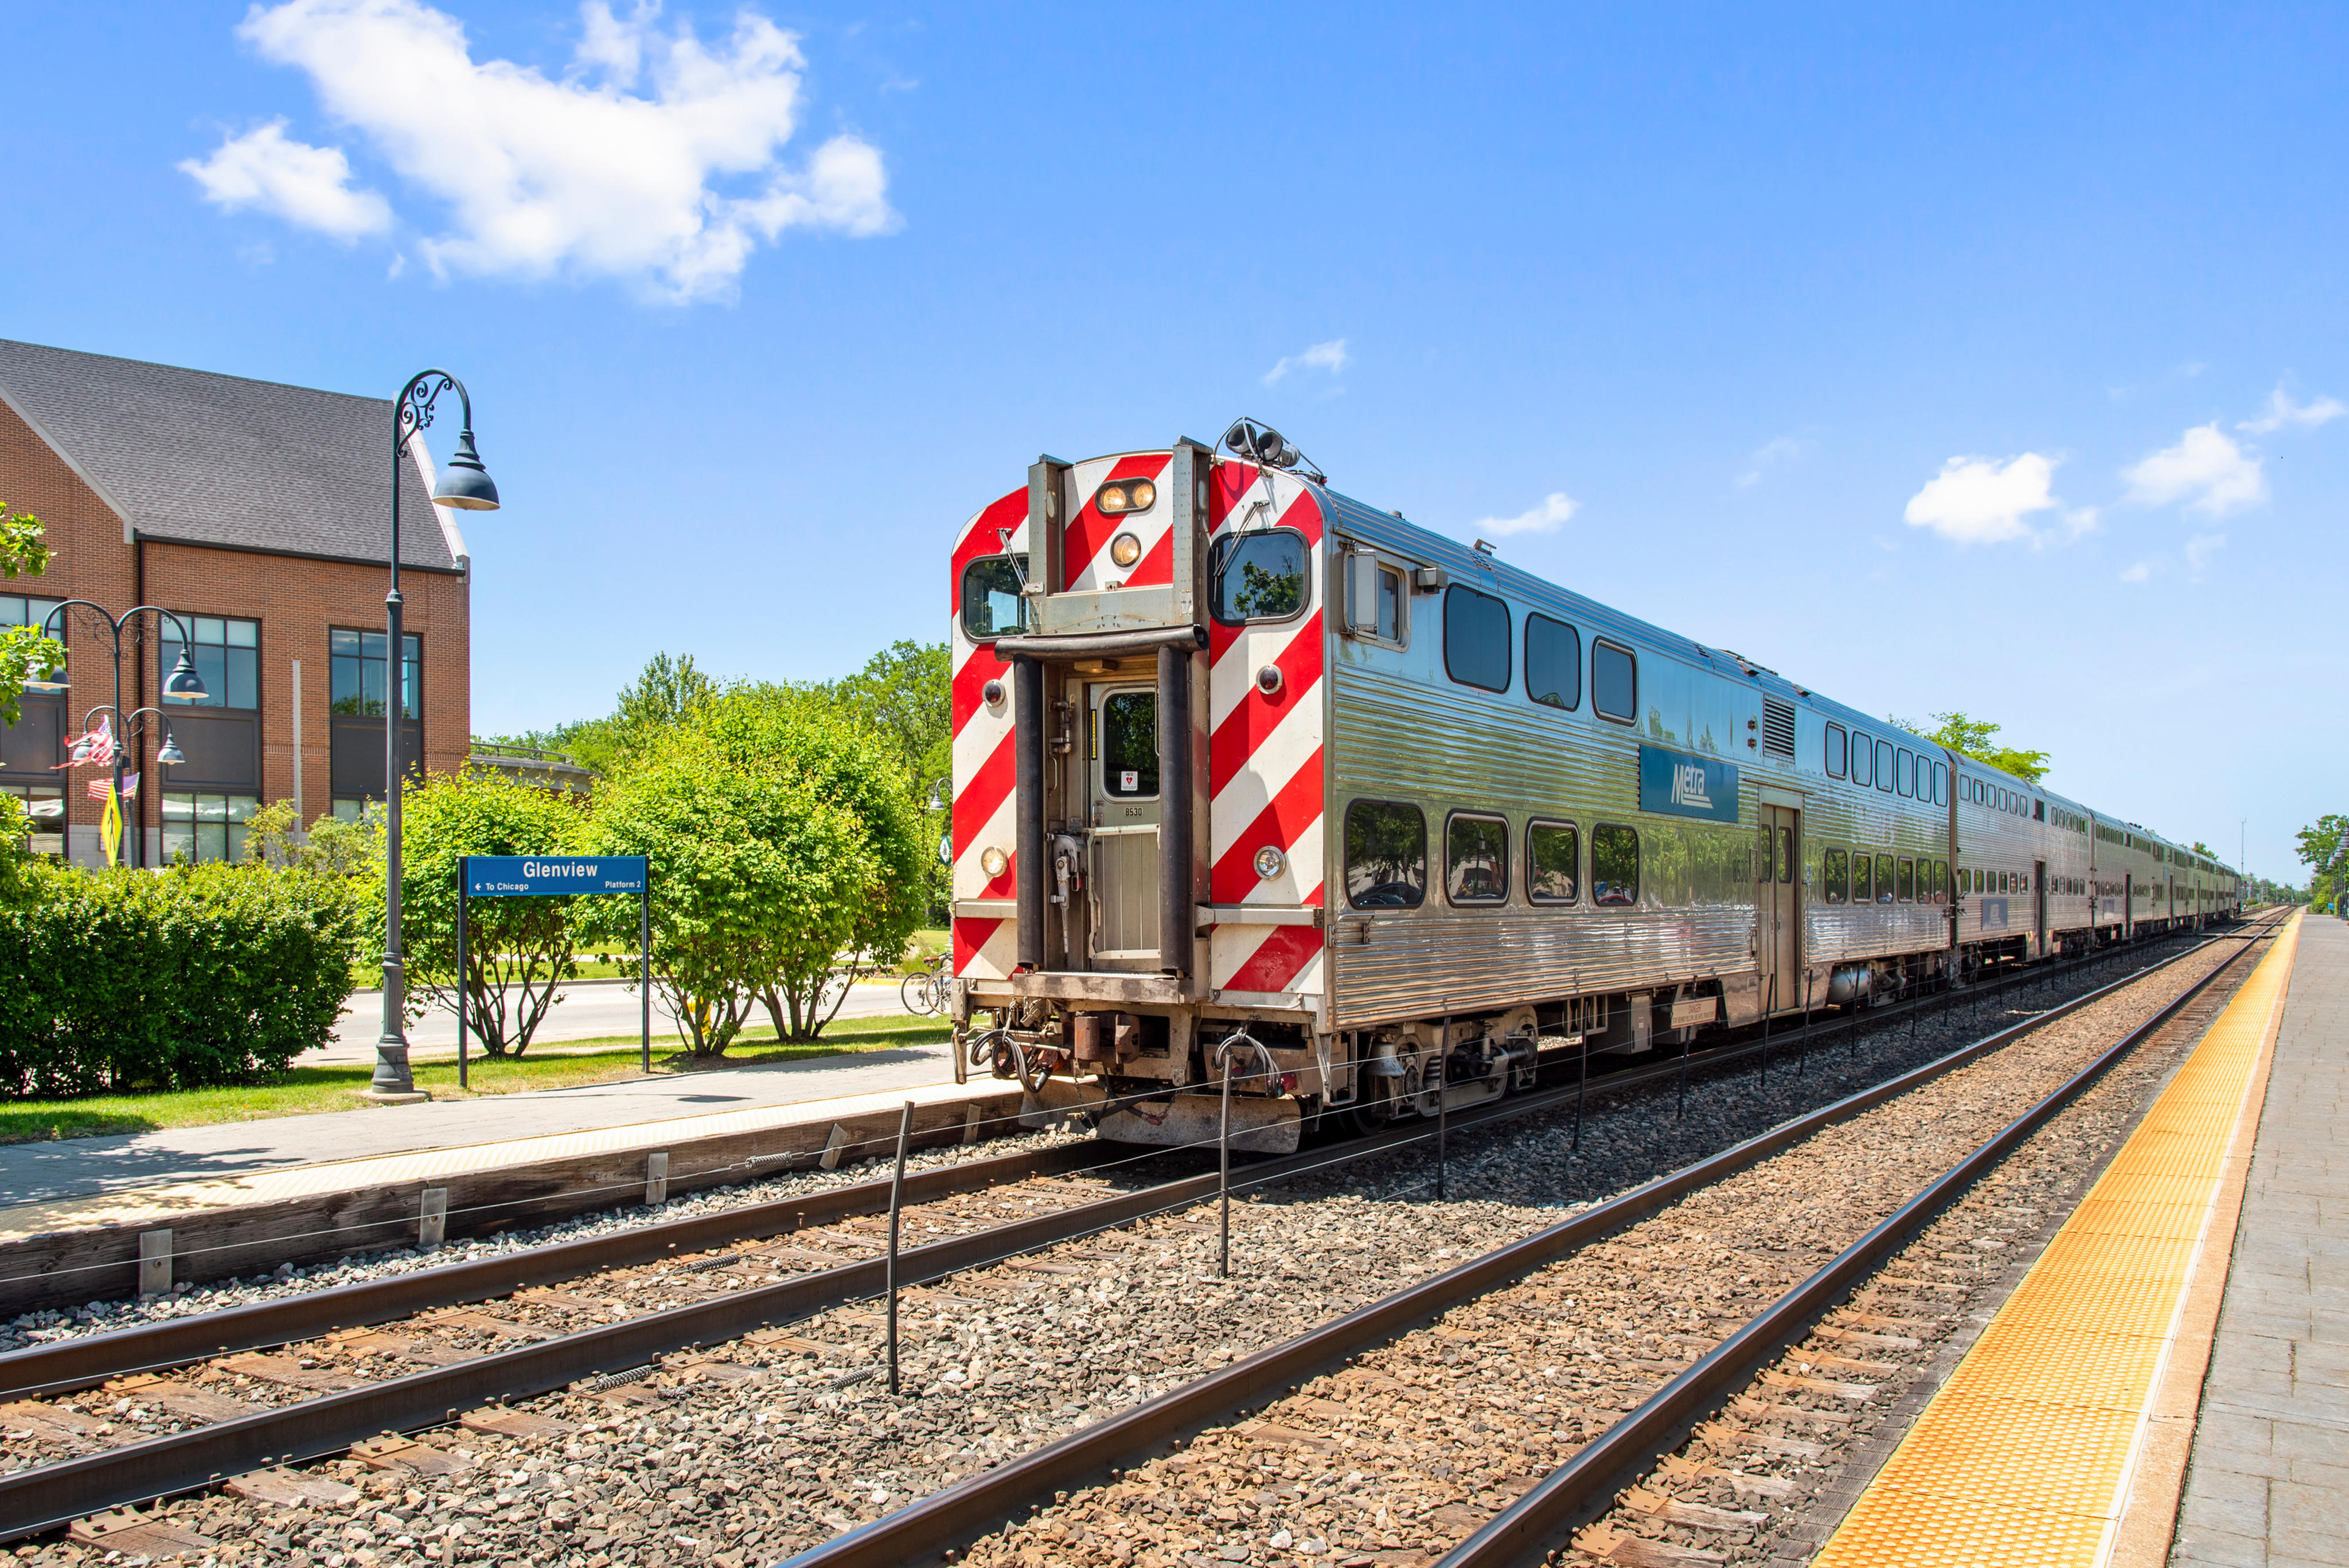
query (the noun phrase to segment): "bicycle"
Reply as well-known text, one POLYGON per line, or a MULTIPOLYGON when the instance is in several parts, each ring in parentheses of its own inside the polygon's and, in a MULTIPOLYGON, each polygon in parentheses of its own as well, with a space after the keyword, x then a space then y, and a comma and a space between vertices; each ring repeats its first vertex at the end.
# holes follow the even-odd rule
POLYGON ((917 1015, 942 1012, 946 1007, 947 981, 943 971, 947 955, 940 953, 924 961, 919 971, 905 976, 900 983, 901 1002, 907 1012, 917 1015))

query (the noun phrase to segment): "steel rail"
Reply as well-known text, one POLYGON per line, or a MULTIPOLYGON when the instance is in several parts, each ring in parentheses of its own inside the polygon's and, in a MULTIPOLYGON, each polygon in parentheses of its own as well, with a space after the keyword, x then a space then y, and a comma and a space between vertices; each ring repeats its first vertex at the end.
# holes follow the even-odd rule
MULTIPOLYGON (((535 1396, 588 1377, 868 1297, 882 1289, 886 1262, 877 1257, 507 1351, 0 1477, 0 1542, 38 1532, 96 1511, 201 1488, 253 1469, 322 1457, 388 1430, 414 1430, 443 1424, 484 1403, 535 1396)), ((244 1344, 283 1344, 326 1330, 420 1310, 441 1274, 440 1305, 461 1275, 471 1301, 578 1275, 578 1258, 634 1246, 642 1260, 791 1229, 758 1229, 760 1216, 815 1214, 818 1199, 868 1205, 833 1213, 879 1212, 888 1183, 877 1181, 535 1251, 12 1354, 22 1392, 55 1391, 128 1372, 185 1364, 222 1353, 222 1324, 233 1317, 263 1335, 244 1344), (20 1370, 52 1354, 49 1382, 26 1383, 20 1370), (101 1351, 77 1349, 110 1343, 117 1348, 110 1371, 101 1351), (405 1306, 377 1311, 406 1286, 405 1306)), ((922 1284, 1211 1199, 1219 1188, 1212 1172, 1174 1180, 916 1248, 899 1256, 900 1282, 922 1284)), ((1433 1127, 1412 1122, 1350 1141, 1265 1160, 1234 1176, 1233 1186, 1244 1191, 1434 1137, 1433 1127)), ((1007 1169, 1059 1156, 1081 1170, 1114 1157, 1112 1146, 1081 1145, 934 1169, 908 1180, 947 1191, 976 1189, 973 1168, 1007 1169)), ((1964 1047, 1968 1059, 2199 951, 2199 944, 1964 1047)), ((1462 1116, 1463 1128, 1487 1126, 1568 1105, 1578 1091, 1563 1087, 1483 1106, 1462 1116)), ((1683 1064, 1678 1058, 1647 1069, 1609 1075, 1601 1081, 1609 1093, 1674 1076, 1683 1064)), ((1598 1215, 1661 1188, 1653 1184, 1583 1216, 1598 1215)), ((1844 1107, 1889 1091, 1882 1085, 1835 1104, 1844 1107)), ((1741 1045, 1705 1057, 1716 1062, 1751 1050, 1741 1045)))
MULTIPOLYGON (((745 1241, 765 1239, 886 1210, 888 1181, 874 1180, 513 1253, 460 1262, 0 1354, 0 1401, 64 1393, 133 1373, 161 1371, 231 1353, 274 1346, 454 1305, 485 1302, 523 1290, 745 1241)), ((1130 1157, 1125 1147, 1092 1143, 987 1158, 912 1174, 905 1184, 909 1201, 926 1202, 1037 1177, 1080 1172, 1130 1157)), ((1413 1121, 1249 1167, 1237 1184, 1246 1189, 1284 1178, 1301 1165, 1319 1165, 1393 1149, 1433 1134, 1413 1121)), ((1589 1094, 1615 1094, 1671 1076, 1735 1063, 1763 1047, 1743 1040, 1648 1066, 1617 1068, 1590 1080, 1589 1094)), ((1463 1129, 1571 1104, 1577 1091, 1558 1086, 1463 1111, 1463 1129)), ((1875 1010, 1820 1032, 1890 1024, 1934 998, 1920 997, 1897 1009, 1875 1010)), ((1990 983, 1998 988, 2050 976, 2019 974, 1990 983)), ((1951 1000, 1981 994, 1978 987, 1941 995, 1951 1000)))
MULTIPOLYGON (((2146 978, 2150 971, 2130 974, 1894 1077, 1795 1118, 1562 1221, 1391 1295, 948 1488, 789 1559, 787 1568, 905 1568, 994 1530, 1040 1499, 1079 1486, 1185 1432, 1234 1415, 1459 1303, 1488 1293, 1565 1255, 1612 1236, 1685 1195, 1775 1155, 1837 1122, 1865 1111, 1990 1054, 2028 1033, 2146 978)), ((2163 970, 2209 945, 2199 942, 2155 967, 2163 970)))
POLYGON ((1435 1568, 1515 1568, 1554 1547, 1560 1537, 1609 1504, 1622 1485, 1636 1478, 1696 1421, 1748 1384, 1754 1373, 1808 1331, 1811 1324, 1878 1269, 1959 1196, 2127 1054, 2150 1038, 2257 950, 2247 946, 2106 1050, 1837 1256, 1683 1371, 1440 1560, 1435 1568))

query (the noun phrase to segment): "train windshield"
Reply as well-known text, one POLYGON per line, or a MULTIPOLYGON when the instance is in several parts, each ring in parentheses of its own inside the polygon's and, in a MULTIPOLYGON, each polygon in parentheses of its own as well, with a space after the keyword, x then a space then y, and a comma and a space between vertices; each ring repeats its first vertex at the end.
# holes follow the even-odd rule
POLYGON ((961 585, 961 616, 966 633, 975 640, 987 641, 1000 636, 1024 633, 1027 628, 1027 601, 1021 593, 1026 558, 999 556, 976 560, 965 568, 961 585))

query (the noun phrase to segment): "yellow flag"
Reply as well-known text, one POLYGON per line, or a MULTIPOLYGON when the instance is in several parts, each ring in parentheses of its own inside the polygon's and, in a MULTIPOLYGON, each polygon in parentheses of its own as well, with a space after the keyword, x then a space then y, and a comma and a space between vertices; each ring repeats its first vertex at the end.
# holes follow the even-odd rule
POLYGON ((106 782, 105 804, 101 825, 103 846, 109 867, 119 865, 122 827, 122 817, 118 798, 110 780, 106 782))

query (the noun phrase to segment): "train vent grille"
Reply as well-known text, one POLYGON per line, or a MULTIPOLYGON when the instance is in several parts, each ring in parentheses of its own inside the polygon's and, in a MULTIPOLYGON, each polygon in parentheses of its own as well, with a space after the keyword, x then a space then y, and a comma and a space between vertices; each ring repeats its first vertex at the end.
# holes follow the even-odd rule
POLYGON ((1794 705, 1765 697, 1764 702, 1763 732, 1763 749, 1768 753, 1791 759, 1795 755, 1796 722, 1794 705))

